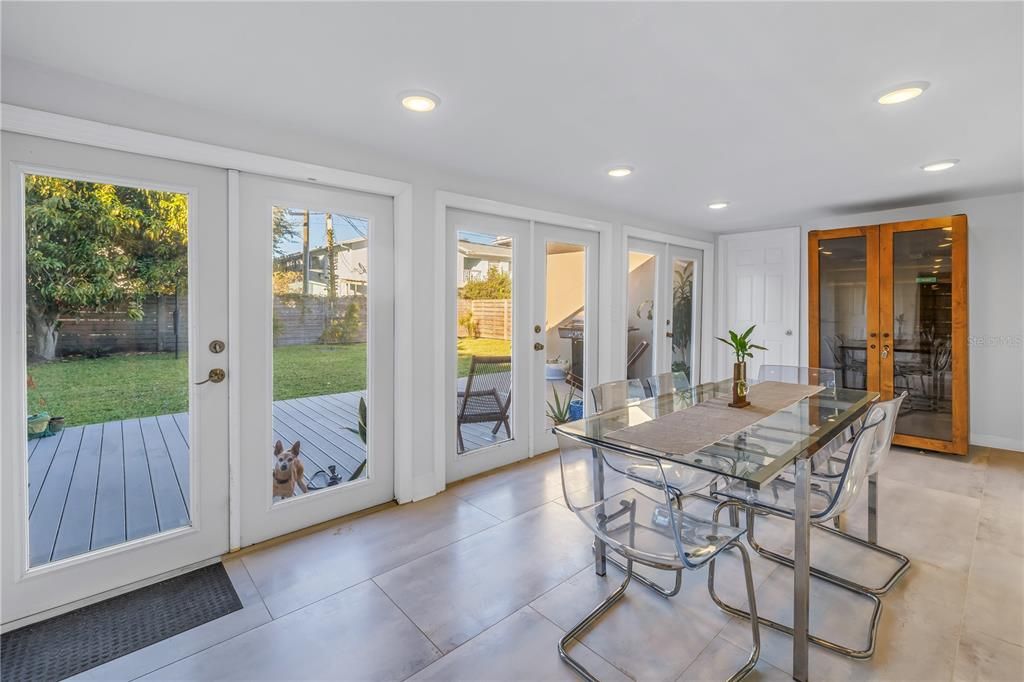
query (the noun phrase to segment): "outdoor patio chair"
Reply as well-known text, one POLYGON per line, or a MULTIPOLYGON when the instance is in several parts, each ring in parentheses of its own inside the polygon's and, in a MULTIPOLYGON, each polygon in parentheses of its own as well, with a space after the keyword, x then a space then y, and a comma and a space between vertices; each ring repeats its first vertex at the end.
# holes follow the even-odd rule
POLYGON ((469 373, 466 379, 465 389, 458 392, 457 432, 458 436, 458 452, 465 452, 462 429, 463 424, 484 423, 494 423, 492 435, 496 434, 503 425, 509 438, 511 438, 511 432, 509 416, 512 396, 511 387, 512 356, 475 356, 471 357, 469 373))

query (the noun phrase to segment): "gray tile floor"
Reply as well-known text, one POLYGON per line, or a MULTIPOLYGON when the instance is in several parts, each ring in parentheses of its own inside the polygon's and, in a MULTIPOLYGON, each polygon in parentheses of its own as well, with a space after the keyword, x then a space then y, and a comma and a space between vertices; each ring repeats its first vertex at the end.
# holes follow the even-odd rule
MULTIPOLYGON (((590 565, 589 536, 562 503, 557 456, 547 455, 455 485, 443 494, 415 504, 391 507, 228 558, 226 564, 243 600, 243 610, 87 672, 83 679, 130 679, 549 680, 573 680, 575 675, 557 658, 556 643, 561 634, 610 591, 622 575, 610 568, 607 579, 595 576, 590 565)), ((897 449, 880 481, 881 542, 908 554, 914 562, 908 574, 884 600, 878 650, 871 661, 857 662, 811 647, 811 674, 820 680, 1024 680, 1024 454, 977 448, 969 459, 944 457, 897 449)), ((602 680, 723 680, 744 661, 750 644, 749 624, 720 612, 707 597, 704 573, 687 574, 683 593, 669 601, 635 585, 575 650, 602 680)), ((812 630, 854 645, 862 645, 869 609, 866 601, 815 580, 812 592, 812 630)), ((759 610, 788 622, 791 591, 789 570, 756 557, 754 564, 759 610)), ((814 562, 869 576, 886 568, 822 533, 813 534, 814 562)), ((790 639, 770 630, 762 630, 763 656, 751 679, 789 679, 790 639)), ((728 600, 744 600, 738 562, 723 558, 718 585, 728 600)), ((785 550, 791 532, 783 523, 758 521, 759 540, 785 550)), ((863 533, 867 520, 863 503, 848 516, 849 529, 863 533)))

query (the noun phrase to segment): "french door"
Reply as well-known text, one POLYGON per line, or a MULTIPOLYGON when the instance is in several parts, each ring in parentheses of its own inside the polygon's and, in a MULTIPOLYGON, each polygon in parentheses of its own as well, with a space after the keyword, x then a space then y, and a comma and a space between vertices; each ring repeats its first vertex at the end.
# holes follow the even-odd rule
POLYGON ((631 238, 627 242, 626 309, 627 319, 626 378, 644 378, 669 371, 682 373, 692 385, 698 383, 700 374, 702 301, 701 287, 703 262, 702 251, 654 241, 631 238))
POLYGON ((969 445, 967 289, 967 217, 960 215, 924 220, 810 232, 809 237, 809 361, 812 366, 836 369, 838 385, 880 392, 883 401, 907 391, 896 422, 895 444, 966 455, 969 445))
POLYGON ((452 322, 448 340, 451 363, 445 391, 452 397, 448 411, 446 477, 451 482, 555 448, 553 422, 582 417, 587 392, 597 379, 597 320, 598 232, 451 208, 445 217, 451 256, 449 272, 449 312, 452 322))
POLYGON ((2 622, 6 625, 40 617, 48 611, 219 556, 228 549, 228 374, 227 225, 227 171, 22 135, 3 133, 3 184, 6 199, 0 253, 2 278, 0 347, 2 526, 2 622))
POLYGON ((381 196, 243 173, 239 178, 238 272, 240 292, 237 388, 240 423, 247 425, 238 436, 240 454, 241 546, 247 545, 394 499, 394 256, 393 199, 381 196))

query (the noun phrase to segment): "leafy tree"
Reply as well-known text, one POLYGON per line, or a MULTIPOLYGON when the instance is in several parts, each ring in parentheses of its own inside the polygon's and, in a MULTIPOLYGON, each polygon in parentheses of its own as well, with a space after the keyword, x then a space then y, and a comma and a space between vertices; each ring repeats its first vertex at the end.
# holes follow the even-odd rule
POLYGON ((33 354, 40 359, 54 359, 59 328, 58 316, 64 313, 126 305, 129 317, 142 320, 144 298, 158 294, 172 294, 187 283, 188 200, 187 195, 29 174, 26 178, 26 255, 27 321, 33 337, 33 354))
POLYGON ((488 270, 487 278, 468 282, 464 284, 461 293, 462 298, 470 300, 499 300, 510 299, 512 295, 512 282, 509 274, 501 270, 496 266, 491 265, 488 270))
POLYGON ((298 235, 298 229, 289 219, 287 209, 277 206, 273 206, 272 214, 273 250, 276 255, 285 255, 285 242, 296 239, 298 235))

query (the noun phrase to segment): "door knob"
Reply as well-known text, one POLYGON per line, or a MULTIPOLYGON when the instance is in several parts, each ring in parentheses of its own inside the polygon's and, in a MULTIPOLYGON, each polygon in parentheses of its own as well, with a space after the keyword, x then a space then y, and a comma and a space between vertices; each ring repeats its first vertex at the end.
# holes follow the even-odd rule
POLYGON ((882 359, 888 358, 890 347, 888 344, 884 344, 886 345, 883 345, 881 355, 882 359))
POLYGON ((544 345, 542 343, 536 342, 535 342, 533 347, 535 351, 539 351, 544 349, 544 345))
POLYGON ((209 382, 216 383, 222 382, 226 376, 226 372, 220 368, 214 368, 209 371, 207 379, 196 383, 195 385, 201 385, 209 382))

